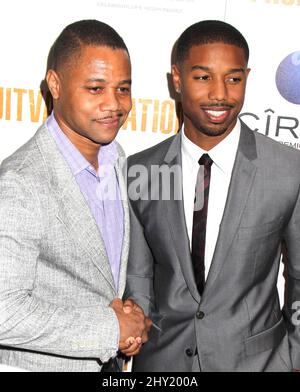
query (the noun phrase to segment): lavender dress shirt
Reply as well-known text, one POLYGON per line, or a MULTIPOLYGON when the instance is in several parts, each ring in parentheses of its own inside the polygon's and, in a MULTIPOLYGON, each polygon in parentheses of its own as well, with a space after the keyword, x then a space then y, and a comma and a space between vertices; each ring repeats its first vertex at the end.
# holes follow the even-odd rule
POLYGON ((107 145, 101 146, 98 157, 99 169, 97 173, 94 168, 85 158, 62 131, 52 113, 46 121, 46 125, 55 140, 60 151, 64 157, 72 172, 88 204, 103 239, 114 279, 116 290, 118 287, 120 263, 124 231, 124 216, 117 176, 115 169, 115 165, 118 159, 118 153, 116 145, 114 141, 107 145))

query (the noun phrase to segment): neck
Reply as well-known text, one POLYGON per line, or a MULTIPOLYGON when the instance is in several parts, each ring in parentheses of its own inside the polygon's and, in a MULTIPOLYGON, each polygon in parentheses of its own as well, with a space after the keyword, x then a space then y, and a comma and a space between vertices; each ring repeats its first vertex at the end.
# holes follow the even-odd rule
POLYGON ((189 131, 185 129, 185 135, 195 144, 202 149, 206 151, 209 151, 217 145, 223 140, 225 139, 230 132, 227 133, 227 132, 219 136, 209 136, 197 133, 197 134, 190 132, 189 131))
POLYGON ((101 145, 95 143, 84 137, 75 133, 75 135, 65 133, 66 135, 75 146, 85 158, 94 168, 97 172, 99 167, 98 161, 98 157, 101 145))
POLYGON ((217 145, 223 140, 230 134, 234 127, 235 126, 233 126, 229 128, 222 134, 217 136, 213 136, 207 135, 196 129, 185 124, 184 131, 186 136, 195 144, 202 149, 206 151, 209 151, 217 145))
POLYGON ((97 172, 99 167, 98 161, 98 157, 101 145, 74 131, 65 124, 65 123, 55 116, 57 122, 63 132, 68 138, 72 143, 80 152, 90 164, 94 167, 97 172))

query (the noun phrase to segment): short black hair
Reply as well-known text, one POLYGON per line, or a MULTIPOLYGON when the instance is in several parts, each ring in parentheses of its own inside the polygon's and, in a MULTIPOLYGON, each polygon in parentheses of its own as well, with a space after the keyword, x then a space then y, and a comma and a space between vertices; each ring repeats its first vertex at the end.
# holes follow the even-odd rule
POLYGON ((80 53, 80 49, 84 46, 103 46, 115 49, 124 49, 129 54, 128 50, 122 38, 112 27, 105 23, 95 20, 82 20, 73 23, 65 27, 54 43, 51 49, 51 63, 49 64, 50 68, 57 70, 57 68, 69 60, 73 56, 80 53))
POLYGON ((187 28, 180 36, 176 43, 175 62, 178 64, 182 63, 186 58, 190 49, 194 46, 220 42, 227 44, 234 45, 244 50, 246 60, 248 63, 249 55, 249 48, 246 40, 242 34, 237 29, 231 25, 222 21, 216 20, 205 20, 196 23, 187 28))

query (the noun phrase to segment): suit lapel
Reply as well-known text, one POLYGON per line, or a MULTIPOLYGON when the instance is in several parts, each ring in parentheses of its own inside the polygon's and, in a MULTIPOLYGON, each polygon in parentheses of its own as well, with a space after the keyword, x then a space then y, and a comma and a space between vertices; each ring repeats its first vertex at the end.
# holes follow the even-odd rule
POLYGON ((119 159, 115 168, 118 180, 123 209, 124 217, 124 232, 122 248, 120 266, 119 282, 118 291, 118 297, 122 298, 125 289, 128 258, 129 248, 130 226, 129 210, 128 205, 127 188, 125 180, 127 171, 127 167, 126 166, 127 162, 123 151, 118 144, 119 159))
MULTIPOLYGON (((171 200, 165 202, 166 208, 163 208, 168 223, 168 227, 172 238, 172 242, 171 246, 174 246, 181 266, 182 272, 188 288, 196 301, 199 302, 200 296, 195 282, 188 237, 182 196, 180 200, 175 200, 171 196, 171 200)), ((164 161, 170 168, 173 165, 178 165, 182 168, 181 151, 181 135, 179 132, 174 138, 166 155, 164 161)), ((180 188, 177 193, 182 195, 182 185, 178 184, 180 188)))
POLYGON ((217 243, 205 287, 204 296, 215 281, 221 269, 225 262, 232 243, 237 231, 250 193, 253 185, 257 167, 254 163, 257 156, 255 137, 253 133, 242 123, 240 139, 236 158, 232 174, 223 216, 220 226, 217 243))
POLYGON ((63 157, 59 151, 48 129, 44 126, 37 135, 37 142, 49 171, 49 180, 54 191, 58 206, 57 211, 57 217, 65 226, 76 245, 80 247, 108 282, 115 296, 116 291, 110 265, 103 240, 96 223, 84 198, 76 181, 63 157))

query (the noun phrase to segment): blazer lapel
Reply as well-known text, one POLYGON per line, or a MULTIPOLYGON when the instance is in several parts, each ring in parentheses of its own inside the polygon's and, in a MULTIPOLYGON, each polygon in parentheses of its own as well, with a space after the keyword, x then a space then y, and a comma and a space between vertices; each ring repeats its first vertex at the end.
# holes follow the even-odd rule
MULTIPOLYGON (((189 289, 194 299, 198 302, 200 301, 200 296, 195 281, 192 263, 185 217, 183 201, 183 195, 180 201, 171 197, 171 200, 165 202, 166 208, 163 208, 168 223, 168 227, 172 238, 172 243, 168 246, 174 246, 179 260, 184 278, 189 289)), ((170 168, 174 165, 178 165, 182 168, 181 151, 181 135, 179 132, 174 138, 172 143, 165 157, 165 162, 170 168)), ((177 185, 181 187, 176 193, 182 195, 182 183, 177 185)))
POLYGON ((102 238, 96 223, 83 196, 80 191, 76 182, 74 184, 69 184, 69 185, 58 200, 59 206, 57 213, 57 217, 65 226, 74 240, 76 239, 76 244, 81 247, 105 278, 115 293, 116 290, 113 279, 111 269, 106 251, 104 242, 102 238))
POLYGON ((125 289, 126 283, 126 278, 128 258, 129 249, 130 227, 130 223, 128 203, 127 188, 126 183, 127 163, 125 155, 123 151, 118 144, 119 159, 115 167, 118 180, 123 209, 124 217, 124 232, 122 248, 120 264, 119 284, 118 289, 118 297, 122 298, 125 289))
POLYGON ((225 262, 242 217, 243 212, 247 203, 248 197, 252 188, 257 169, 257 167, 254 163, 257 156, 255 137, 253 133, 242 123, 240 139, 236 158, 232 174, 226 203, 222 220, 220 226, 216 247, 205 287, 204 296, 211 287, 225 262))
POLYGON ((48 129, 45 126, 40 129, 40 133, 37 136, 37 142, 44 158, 49 169, 49 179, 51 183, 51 187, 54 191, 58 206, 57 213, 57 218, 64 224, 74 241, 94 264, 110 285, 115 296, 116 291, 110 265, 103 240, 96 223, 84 198, 76 181, 63 157, 59 151, 48 129))

